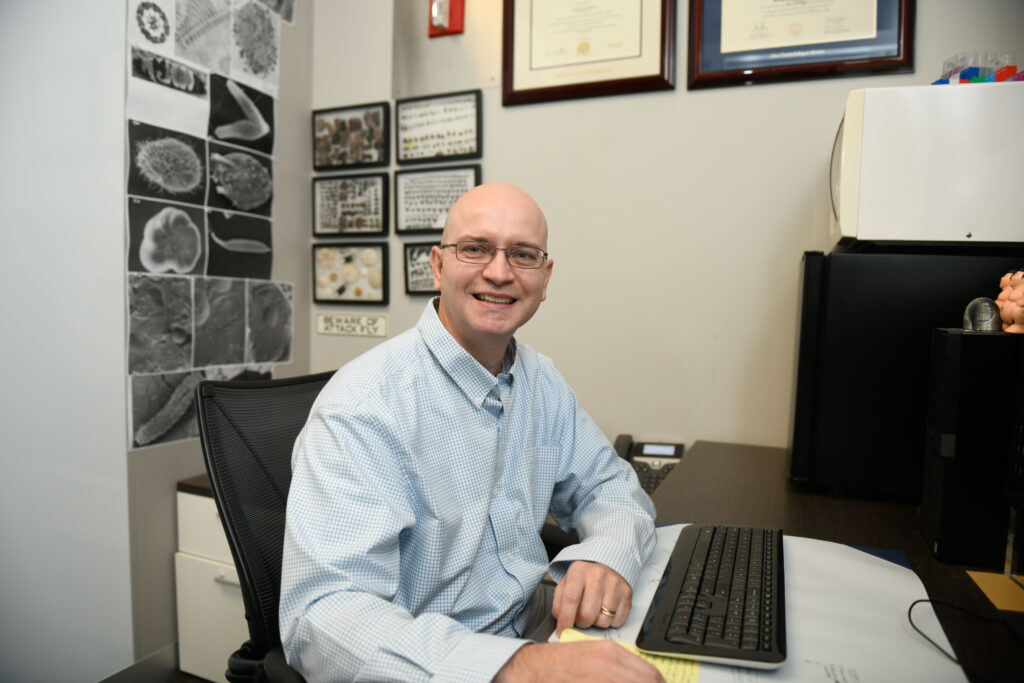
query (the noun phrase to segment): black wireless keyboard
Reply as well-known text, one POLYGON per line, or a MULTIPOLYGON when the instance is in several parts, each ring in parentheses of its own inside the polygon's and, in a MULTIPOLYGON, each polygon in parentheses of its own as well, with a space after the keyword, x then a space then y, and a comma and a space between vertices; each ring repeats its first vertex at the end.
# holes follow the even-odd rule
POLYGON ((682 530, 638 637, 637 648, 648 653, 759 668, 777 668, 785 661, 786 655, 782 530, 754 527, 689 525, 682 530))

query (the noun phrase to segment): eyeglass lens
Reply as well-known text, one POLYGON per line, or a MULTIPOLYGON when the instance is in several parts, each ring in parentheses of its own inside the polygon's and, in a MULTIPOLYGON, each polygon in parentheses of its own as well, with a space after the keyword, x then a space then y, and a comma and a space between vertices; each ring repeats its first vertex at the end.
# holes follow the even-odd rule
POLYGON ((489 263, 498 249, 504 252, 510 266, 521 268, 538 268, 543 264, 545 257, 543 250, 535 247, 516 245, 505 248, 499 248, 486 242, 471 242, 467 241, 456 243, 456 256, 461 260, 471 263, 489 263))

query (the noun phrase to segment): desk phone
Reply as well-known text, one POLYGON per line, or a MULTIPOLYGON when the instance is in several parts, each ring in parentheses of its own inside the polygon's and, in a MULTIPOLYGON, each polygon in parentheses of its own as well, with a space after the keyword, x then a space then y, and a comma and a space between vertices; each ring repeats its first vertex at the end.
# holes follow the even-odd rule
POLYGON ((685 448, 684 444, 678 444, 647 442, 635 442, 631 434, 619 434, 614 443, 615 449, 619 456, 631 463, 643 488, 650 496, 673 468, 682 458, 685 448))

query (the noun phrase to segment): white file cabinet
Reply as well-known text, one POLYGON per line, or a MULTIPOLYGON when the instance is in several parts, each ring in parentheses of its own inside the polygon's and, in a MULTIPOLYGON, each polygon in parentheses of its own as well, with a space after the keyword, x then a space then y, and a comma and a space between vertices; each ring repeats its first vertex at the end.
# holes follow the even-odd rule
POLYGON ((179 654, 179 670, 215 682, 226 682, 225 673, 228 657, 249 637, 244 615, 244 606, 238 579, 222 525, 205 474, 179 482, 177 494, 178 550, 175 554, 175 568, 179 654))

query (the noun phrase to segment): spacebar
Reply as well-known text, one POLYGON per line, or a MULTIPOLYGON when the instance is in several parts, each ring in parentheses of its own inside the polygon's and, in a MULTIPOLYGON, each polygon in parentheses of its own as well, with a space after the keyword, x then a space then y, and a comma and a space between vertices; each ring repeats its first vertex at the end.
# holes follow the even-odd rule
POLYGON ((671 642, 680 644, 701 645, 701 641, 696 637, 684 632, 678 633, 671 633, 665 636, 665 640, 671 642))
POLYGON ((732 643, 729 642, 723 638, 709 635, 705 637, 704 646, 725 648, 733 650, 740 650, 739 641, 732 643))

